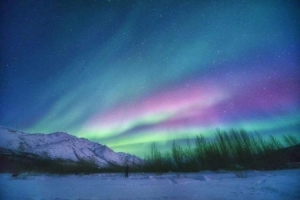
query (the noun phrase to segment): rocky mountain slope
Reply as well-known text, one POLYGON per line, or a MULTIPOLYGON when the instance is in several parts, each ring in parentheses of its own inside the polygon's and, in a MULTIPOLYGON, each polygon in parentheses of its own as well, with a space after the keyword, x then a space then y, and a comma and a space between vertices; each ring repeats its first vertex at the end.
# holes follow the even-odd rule
POLYGON ((49 134, 30 134, 21 132, 3 127, 0 127, 0 147, 2 151, 16 153, 25 153, 48 159, 58 159, 67 161, 84 162, 92 163, 100 167, 121 166, 129 165, 130 166, 140 166, 143 164, 143 160, 133 155, 127 154, 122 152, 120 153, 116 153, 111 149, 104 145, 81 138, 76 137, 66 133, 60 132, 53 133, 49 134))

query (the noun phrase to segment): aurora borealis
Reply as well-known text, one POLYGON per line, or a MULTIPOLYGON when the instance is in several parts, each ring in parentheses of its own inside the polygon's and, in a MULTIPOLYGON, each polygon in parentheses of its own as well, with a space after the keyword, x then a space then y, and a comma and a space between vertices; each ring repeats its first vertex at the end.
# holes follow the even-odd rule
POLYGON ((222 1, 112 1, 1 1, 1 83, 0 104, 1 108, 0 125, 32 133, 46 133, 62 131, 105 144, 115 150, 143 156, 151 142, 156 142, 162 146, 167 146, 170 141, 192 138, 199 134, 211 136, 217 127, 225 130, 243 128, 248 131, 277 136, 283 134, 289 134, 299 137, 300 123, 300 107, 299 26, 300 22, 299 1, 244 1, 240 2, 222 1))

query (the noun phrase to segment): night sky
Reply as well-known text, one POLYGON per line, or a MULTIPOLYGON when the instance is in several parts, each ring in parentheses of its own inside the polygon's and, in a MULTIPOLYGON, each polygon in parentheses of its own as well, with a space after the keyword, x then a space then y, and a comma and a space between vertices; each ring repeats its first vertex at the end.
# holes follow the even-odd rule
POLYGON ((300 137, 300 55, 299 25, 300 21, 299 1, 218 1, 123 1, 119 0, 101 1, 77 1, 1 1, 1 46, 0 125, 31 133, 48 133, 62 131, 107 145, 113 149, 142 156, 148 151, 150 142, 157 142, 161 148, 167 147, 172 140, 192 139, 197 135, 213 136, 216 129, 226 130, 243 128, 251 132, 257 132, 264 136, 288 134, 300 137))

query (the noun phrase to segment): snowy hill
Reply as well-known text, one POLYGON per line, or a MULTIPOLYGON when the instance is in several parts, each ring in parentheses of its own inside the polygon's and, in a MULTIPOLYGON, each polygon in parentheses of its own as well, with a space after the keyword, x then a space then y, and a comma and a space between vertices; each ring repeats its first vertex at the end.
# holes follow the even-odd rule
POLYGON ((93 163, 100 167, 120 166, 124 166, 128 164, 130 166, 139 166, 143 164, 143 160, 133 155, 128 154, 124 153, 116 153, 111 149, 104 145, 81 138, 67 134, 68 133, 59 132, 48 134, 30 134, 17 131, 9 129, 4 127, 0 127, 0 148, 4 150, 10 151, 16 153, 29 153, 35 155, 39 157, 50 159, 59 159, 69 161, 76 161, 74 162, 84 161, 93 163))

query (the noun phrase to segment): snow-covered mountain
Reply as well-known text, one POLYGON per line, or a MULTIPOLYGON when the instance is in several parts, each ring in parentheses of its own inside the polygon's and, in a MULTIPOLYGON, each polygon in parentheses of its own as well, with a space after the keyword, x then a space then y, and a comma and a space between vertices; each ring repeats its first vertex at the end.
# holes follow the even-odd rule
POLYGON ((127 165, 132 166, 140 166, 143 164, 143 160, 133 155, 127 154, 122 152, 120 153, 116 153, 111 149, 104 145, 71 135, 63 132, 59 132, 48 134, 43 134, 39 133, 35 134, 30 134, 21 132, 3 127, 0 127, 0 148, 6 150, 19 153, 28 153, 36 155, 43 158, 58 159, 69 161, 74 161, 76 162, 81 161, 92 162, 100 167, 119 166, 123 166, 127 165))

